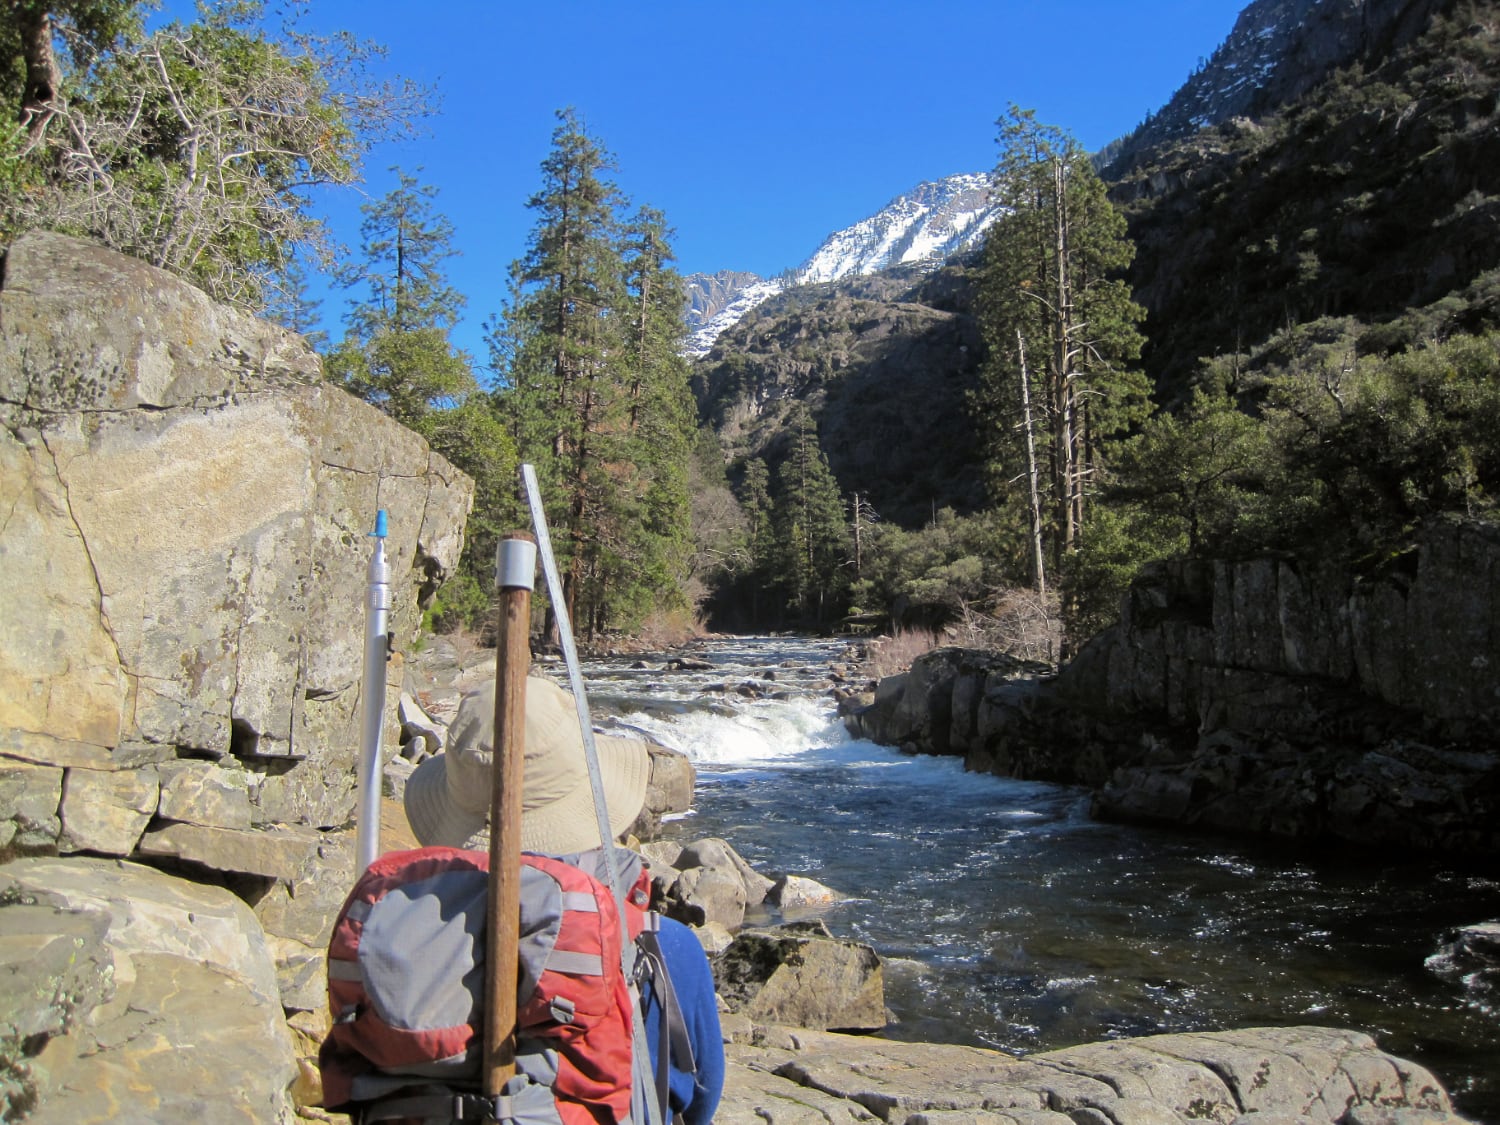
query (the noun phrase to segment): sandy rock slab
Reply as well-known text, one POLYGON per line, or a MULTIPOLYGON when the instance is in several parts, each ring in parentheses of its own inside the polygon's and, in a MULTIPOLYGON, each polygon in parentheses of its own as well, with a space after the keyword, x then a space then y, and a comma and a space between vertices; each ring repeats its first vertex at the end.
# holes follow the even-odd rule
POLYGON ((275 970, 261 927, 246 905, 226 890, 187 882, 126 861, 37 857, 0 866, 0 1069, 4 1074, 0 1120, 25 1120, 30 1125, 113 1123, 291 1122, 294 1118, 287 1090, 297 1070, 281 1006, 275 970))
POLYGON ((1091 1044, 1024 1058, 967 1046, 901 1043, 828 1033, 757 1027, 748 1042, 730 1044, 731 1071, 717 1125, 882 1121, 894 1125, 1063 1125, 1193 1125, 1209 1121, 1221 1125, 1459 1125, 1446 1093, 1436 1078, 1422 1067, 1382 1052, 1370 1037, 1359 1032, 1315 1027, 1261 1028, 1215 1033, 1176 1034, 1091 1044))

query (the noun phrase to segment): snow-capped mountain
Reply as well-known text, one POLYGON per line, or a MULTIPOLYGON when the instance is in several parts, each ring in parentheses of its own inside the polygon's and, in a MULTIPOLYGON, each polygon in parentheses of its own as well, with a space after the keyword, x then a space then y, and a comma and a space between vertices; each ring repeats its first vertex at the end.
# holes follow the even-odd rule
MULTIPOLYGON (((785 288, 787 283, 780 279, 763 280, 752 274, 749 281, 729 295, 724 304, 705 320, 697 320, 696 327, 691 307, 687 316, 690 333, 683 349, 684 354, 694 359, 707 354, 720 334, 735 324, 750 311, 785 288)), ((690 288, 694 283, 694 278, 689 277, 688 284, 690 288)))
POLYGON ((868 274, 894 265, 930 261, 938 263, 975 245, 995 214, 989 199, 989 177, 983 174, 962 174, 923 184, 896 199, 876 214, 830 236, 794 274, 798 284, 827 282, 850 276, 868 274))
POLYGON ((688 325, 691 333, 685 352, 693 358, 707 353, 719 335, 755 307, 790 285, 822 283, 870 273, 896 265, 931 262, 935 265, 976 246, 996 212, 989 200, 988 177, 983 174, 961 174, 922 184, 892 201, 876 214, 829 236, 817 250, 786 279, 760 279, 752 275, 732 275, 744 283, 725 289, 724 274, 695 275, 687 279, 690 298, 688 325), (715 310, 706 317, 697 310, 715 310))

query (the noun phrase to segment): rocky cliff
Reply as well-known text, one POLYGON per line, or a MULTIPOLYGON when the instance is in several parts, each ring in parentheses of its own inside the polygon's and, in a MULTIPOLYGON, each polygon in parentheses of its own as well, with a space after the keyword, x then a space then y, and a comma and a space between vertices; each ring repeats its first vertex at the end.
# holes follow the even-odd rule
POLYGON ((689 333, 695 332, 730 305, 739 293, 762 280, 758 275, 745 271, 722 270, 712 274, 693 274, 684 279, 688 304, 684 314, 689 333))
POLYGON ((352 808, 368 538, 377 506, 389 510, 396 649, 414 637, 422 598, 458 560, 473 484, 415 435, 364 403, 321 383, 318 358, 297 336, 212 304, 200 291, 141 263, 59 235, 33 234, 11 244, 0 295, 0 551, 7 580, 0 587, 0 774, 17 798, 0 813, 0 846, 124 856, 140 851, 263 876, 286 876, 316 843, 313 829, 346 823, 352 808))
POLYGON ((963 754, 971 769, 1093 786, 1095 815, 1180 824, 1197 828, 1475 855, 1500 855, 1500 760, 1491 735, 1500 719, 1500 682, 1494 674, 1500 628, 1500 528, 1475 522, 1441 522, 1424 529, 1419 546, 1372 576, 1310 566, 1288 557, 1160 564, 1132 585, 1119 624, 1097 637, 1053 679, 1037 679, 998 657, 947 649, 920 660, 907 675, 883 682, 874 704, 849 718, 857 732, 879 741, 931 752, 963 754))
POLYGON ((1236 117, 1258 118, 1305 95, 1339 68, 1380 58, 1415 39, 1435 12, 1449 6, 1452 0, 1254 0, 1241 11, 1230 34, 1173 95, 1169 102, 1129 135, 1109 147, 1110 176, 1119 176, 1142 152, 1236 117))
MULTIPOLYGON (((1500 31, 1492 3, 1461 5, 1449 0, 1323 0, 1277 58, 1283 101, 1258 96, 1247 115, 1168 138, 1116 162, 1109 174, 1111 199, 1124 208, 1137 254, 1128 276, 1135 298, 1148 309, 1143 364, 1169 401, 1181 396, 1202 357, 1250 351, 1277 332, 1323 317, 1350 317, 1370 326, 1398 322, 1410 309, 1429 308, 1438 333, 1493 327, 1500 205, 1500 132, 1496 117, 1500 31)), ((1361 350, 1376 351, 1421 339, 1402 331, 1372 335, 1361 350)))

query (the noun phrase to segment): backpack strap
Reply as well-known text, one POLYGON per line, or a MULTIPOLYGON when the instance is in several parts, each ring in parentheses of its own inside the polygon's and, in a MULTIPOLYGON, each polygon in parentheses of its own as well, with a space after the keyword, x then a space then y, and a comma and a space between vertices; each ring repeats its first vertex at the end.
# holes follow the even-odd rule
POLYGON ((375 1122, 409 1119, 427 1120, 432 1119, 454 1122, 482 1122, 506 1120, 510 1115, 509 1098, 505 1095, 490 1098, 478 1093, 466 1092, 446 1092, 422 1094, 383 1100, 362 1108, 357 1118, 360 1125, 370 1125, 375 1122))
POLYGON ((373 1125, 378 1122, 464 1123, 514 1125, 564 1125, 550 1087, 519 1074, 508 1080, 500 1094, 490 1098, 473 1089, 434 1085, 417 1088, 411 1093, 386 1097, 355 1109, 352 1118, 359 1125, 373 1125))

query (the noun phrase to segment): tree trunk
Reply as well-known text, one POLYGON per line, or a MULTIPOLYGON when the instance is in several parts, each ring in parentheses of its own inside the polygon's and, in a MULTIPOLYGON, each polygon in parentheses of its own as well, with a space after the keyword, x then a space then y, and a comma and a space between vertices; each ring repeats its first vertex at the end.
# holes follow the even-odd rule
POLYGON ((41 3, 12 3, 17 22, 26 69, 26 79, 17 122, 26 130, 29 144, 34 144, 40 140, 56 111, 53 104, 58 94, 61 78, 53 47, 53 27, 49 8, 41 3))
POLYGON ((1023 420, 1028 471, 1034 579, 1038 595, 1045 599, 1046 591, 1045 566, 1043 550, 1043 526, 1029 385, 1029 374, 1026 362, 1024 337, 1018 328, 1017 339, 1020 361, 1023 420))
POLYGON ((1057 370, 1059 411, 1057 441, 1060 458, 1060 504, 1063 524, 1062 549, 1064 553, 1077 548, 1080 531, 1074 499, 1078 472, 1076 436, 1076 394, 1072 369, 1072 344, 1073 330, 1068 256, 1069 252, 1066 200, 1066 180, 1063 161, 1053 159, 1053 192, 1056 271, 1054 361, 1057 370))

